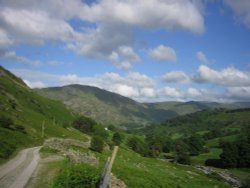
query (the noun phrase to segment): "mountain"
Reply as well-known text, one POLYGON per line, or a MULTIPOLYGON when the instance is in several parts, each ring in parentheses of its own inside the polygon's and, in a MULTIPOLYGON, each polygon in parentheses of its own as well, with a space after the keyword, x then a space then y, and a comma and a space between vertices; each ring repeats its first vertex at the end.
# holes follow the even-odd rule
POLYGON ((95 87, 79 85, 67 85, 69 86, 47 88, 35 90, 40 94, 44 96, 62 101, 67 106, 72 109, 76 112, 90 117, 104 124, 110 124, 121 125, 128 128, 145 125, 149 124, 153 122, 160 122, 167 119, 172 118, 177 116, 177 113, 171 110, 162 109, 158 109, 152 108, 147 105, 137 102, 129 98, 104 90, 95 87))
POLYGON ((144 103, 144 105, 146 105, 150 108, 152 108, 162 110, 170 110, 175 112, 179 115, 184 115, 197 112, 197 111, 201 111, 207 109, 218 109, 222 108, 227 109, 235 109, 246 108, 250 108, 250 102, 245 102, 225 103, 209 102, 203 101, 191 101, 187 102, 168 102, 148 103, 144 103))
POLYGON ((213 102, 199 102, 195 101, 183 102, 169 102, 147 103, 140 103, 126 97, 95 87, 79 85, 67 85, 69 86, 57 87, 53 87, 35 90, 41 95, 53 99, 62 101, 67 107, 77 113, 90 117, 103 124, 109 125, 112 124, 122 126, 128 128, 137 128, 154 123, 158 123, 175 117, 179 115, 183 115, 207 109, 225 108, 232 109, 250 107, 250 103, 239 103, 225 104, 213 102))
POLYGON ((74 118, 74 114, 70 110, 66 109, 65 105, 60 102, 45 98, 39 95, 27 86, 22 80, 0 66, 0 164, 3 159, 7 158, 16 150, 25 147, 42 144, 43 140, 49 137, 57 137, 70 138, 85 139, 77 131, 64 128, 71 124, 71 123, 74 118))

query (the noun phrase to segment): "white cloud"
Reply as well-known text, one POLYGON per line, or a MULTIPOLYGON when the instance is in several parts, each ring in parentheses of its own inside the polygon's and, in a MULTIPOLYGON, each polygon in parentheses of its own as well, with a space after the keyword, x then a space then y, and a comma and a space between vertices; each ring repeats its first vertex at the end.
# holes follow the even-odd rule
POLYGON ((126 59, 131 62, 136 63, 134 62, 139 62, 140 60, 139 56, 137 55, 131 47, 127 46, 123 46, 119 47, 119 54, 121 55, 126 59))
POLYGON ((139 95, 139 93, 137 89, 133 87, 126 85, 117 85, 116 89, 114 91, 119 94, 127 97, 138 97, 139 95))
POLYGON ((69 75, 64 75, 60 76, 59 81, 60 81, 65 84, 69 84, 78 83, 80 82, 80 79, 77 75, 73 74, 67 74, 69 75))
POLYGON ((147 88, 142 88, 140 91, 141 97, 152 98, 156 98, 157 97, 157 93, 155 89, 154 88, 150 88, 146 87, 147 88))
MULTIPOLYGON (((60 42, 76 53, 91 58, 97 58, 108 59, 113 51, 125 57, 117 67, 123 69, 130 69, 134 62, 139 62, 139 57, 130 48, 121 48, 121 46, 132 46, 134 43, 134 28, 138 28, 146 30, 156 30, 160 29, 175 30, 183 30, 196 33, 202 33, 204 30, 204 24, 201 1, 187 0, 146 0, 129 0, 125 1, 115 0, 101 0, 88 4, 80 0, 24 0, 20 1, 14 0, 2 0, 0 3, 0 48, 7 48, 11 45, 28 44, 43 44, 49 41, 60 42), (94 26, 83 28, 75 28, 71 26, 69 20, 76 19, 93 24, 94 26)), ((160 59, 175 61, 177 56, 169 49, 168 57, 159 57, 160 59)))
POLYGON ((240 100, 249 101, 250 99, 250 87, 228 87, 226 90, 226 94, 227 98, 236 100, 240 100))
POLYGON ((174 99, 178 99, 183 97, 183 95, 181 91, 182 90, 180 90, 176 88, 168 87, 166 87, 160 90, 160 94, 166 97, 172 98, 174 99))
POLYGON ((164 0, 166 1, 158 0, 136 0, 138 1, 130 0, 125 1, 115 0, 102 0, 90 6, 86 6, 85 12, 86 13, 82 15, 83 19, 93 22, 116 23, 137 27, 156 29, 162 28, 174 30, 178 29, 192 31, 190 32, 202 33, 204 30, 204 22, 200 5, 199 1, 183 0, 164 0))
POLYGON ((85 32, 81 33, 78 37, 74 42, 67 44, 68 48, 72 50, 78 54, 81 55, 91 58, 107 58, 113 51, 117 51, 118 50, 120 46, 125 46, 129 45, 133 42, 132 38, 132 34, 130 30, 126 27, 121 25, 110 25, 102 24, 97 26, 97 28, 91 29, 86 29, 85 32))
POLYGON ((154 49, 150 50, 149 55, 152 58, 157 61, 175 61, 177 60, 176 53, 174 49, 170 47, 162 45, 160 45, 154 49))
POLYGON ((236 19, 240 20, 242 22, 249 27, 250 27, 250 1, 248 0, 224 0, 224 3, 232 9, 236 17, 236 19))
POLYGON ((201 51, 200 51, 196 53, 196 57, 201 63, 205 64, 209 64, 210 62, 207 58, 205 54, 201 51))
POLYGON ((27 59, 28 58, 22 56, 18 56, 14 51, 6 51, 8 52, 4 52, 0 53, 0 59, 3 59, 8 61, 12 61, 20 63, 27 65, 37 66, 41 65, 41 62, 37 60, 33 60, 27 59))
POLYGON ((0 48, 9 47, 13 42, 12 41, 7 34, 5 30, 4 32, 4 30, 0 28, 0 48))
POLYGON ((27 81, 29 80, 24 80, 25 84, 27 84, 27 86, 29 86, 31 88, 45 88, 46 86, 43 82, 39 81, 35 82, 27 81))
POLYGON ((217 85, 226 86, 249 86, 250 84, 250 73, 248 72, 244 72, 237 69, 231 67, 223 69, 224 70, 219 71, 212 69, 207 66, 203 65, 201 65, 198 70, 198 75, 197 75, 192 79, 196 82, 205 83, 209 83, 217 85))
POLYGON ((189 88, 187 91, 187 96, 189 97, 196 98, 197 97, 201 97, 202 96, 202 92, 199 90, 195 88, 189 88))
POLYGON ((190 81, 190 79, 188 75, 182 71, 171 71, 173 72, 166 73, 166 74, 162 76, 162 78, 165 82, 172 83, 189 83, 190 81))
MULTIPOLYGON (((72 28, 66 21, 52 17, 46 12, 42 11, 36 11, 20 9, 2 8, 0 14, 0 20, 2 24, 7 31, 7 33, 12 37, 10 38, 16 42, 14 43, 42 43, 48 40, 62 41, 66 42, 76 38, 76 32, 72 28)), ((0 27, 1 29, 1 24, 0 27)))
POLYGON ((109 57, 110 60, 118 69, 129 70, 134 66, 132 65, 140 61, 140 59, 139 57, 134 51, 131 47, 127 46, 120 46, 117 52, 113 51, 109 57))

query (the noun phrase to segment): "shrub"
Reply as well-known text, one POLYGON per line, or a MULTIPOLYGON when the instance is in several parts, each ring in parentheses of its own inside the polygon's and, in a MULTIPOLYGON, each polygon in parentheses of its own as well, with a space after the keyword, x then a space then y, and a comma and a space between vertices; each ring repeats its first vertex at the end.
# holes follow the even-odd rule
POLYGON ((112 140, 116 145, 120 145, 122 141, 122 136, 119 134, 121 133, 115 132, 112 138, 112 140))
POLYGON ((208 159, 205 161, 205 165, 207 166, 211 166, 219 168, 223 168, 224 166, 221 159, 208 159))
POLYGON ((0 152, 0 158, 5 159, 6 159, 15 151, 16 147, 5 142, 3 142, 1 143, 0 152))
POLYGON ((102 138, 98 136, 93 136, 91 141, 91 145, 90 149, 91 149, 98 152, 102 152, 102 151, 104 147, 104 142, 102 138))
POLYGON ((99 174, 98 170, 94 167, 86 165, 73 165, 69 166, 65 167, 67 168, 62 169, 55 179, 53 183, 53 188, 95 188, 97 184, 99 178, 99 174))
POLYGON ((129 138, 127 142, 128 147, 132 149, 134 151, 144 156, 147 154, 147 147, 144 141, 143 141, 137 137, 133 136, 134 137, 129 138))
POLYGON ((102 125, 96 124, 95 126, 94 124, 93 133, 94 135, 99 136, 104 139, 106 140, 107 139, 109 135, 107 131, 106 131, 102 125))
POLYGON ((12 119, 1 115, 0 118, 0 125, 1 127, 10 129, 12 127, 10 126, 14 124, 14 123, 12 119))

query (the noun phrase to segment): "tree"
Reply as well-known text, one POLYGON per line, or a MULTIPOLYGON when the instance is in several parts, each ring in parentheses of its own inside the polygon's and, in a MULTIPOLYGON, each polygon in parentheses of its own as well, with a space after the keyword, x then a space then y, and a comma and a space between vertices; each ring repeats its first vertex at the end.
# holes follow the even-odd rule
POLYGON ((95 126, 94 124, 93 131, 94 135, 99 136, 106 140, 108 137, 108 133, 104 128, 102 125, 96 124, 95 126))
POLYGON ((120 145, 122 141, 122 136, 119 134, 121 133, 115 132, 112 138, 112 140, 116 145, 120 145))
POLYGON ((173 141, 169 138, 167 138, 164 142, 163 144, 162 151, 166 153, 170 153, 169 152, 174 150, 174 145, 173 141))
POLYGON ((237 167, 238 151, 236 144, 228 142, 224 145, 222 154, 220 155, 221 161, 222 159, 223 166, 227 167, 231 167, 232 168, 237 167))
POLYGON ((104 143, 103 139, 99 136, 93 136, 91 140, 91 147, 89 147, 93 150, 101 153, 102 152, 104 147, 104 143))
POLYGON ((113 125, 109 125, 108 127, 108 131, 109 130, 114 132, 116 129, 117 128, 113 125))
POLYGON ((147 154, 147 148, 145 142, 144 142, 140 139, 138 137, 132 136, 134 137, 129 138, 127 142, 127 145, 134 151, 144 156, 147 154))
POLYGON ((82 116, 78 117, 78 118, 74 120, 73 125, 76 129, 78 129, 83 132, 85 133, 89 133, 94 131, 94 125, 98 124, 92 119, 84 116, 82 116))
POLYGON ((238 156, 237 167, 242 168, 250 168, 250 144, 246 142, 243 140, 241 141, 237 144, 238 148, 238 156))
POLYGON ((184 164, 190 164, 190 159, 188 153, 187 153, 185 144, 182 142, 177 142, 176 145, 176 159, 175 159, 177 163, 184 164))
POLYGON ((197 135, 193 135, 189 137, 187 141, 187 142, 189 149, 190 155, 194 156, 199 155, 199 154, 203 149, 204 141, 201 136, 197 135))

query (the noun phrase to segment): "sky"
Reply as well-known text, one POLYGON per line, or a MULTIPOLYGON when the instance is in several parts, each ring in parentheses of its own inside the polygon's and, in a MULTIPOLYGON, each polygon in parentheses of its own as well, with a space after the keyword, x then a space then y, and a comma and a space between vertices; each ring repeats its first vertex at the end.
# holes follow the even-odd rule
POLYGON ((77 84, 95 86, 133 99, 142 102, 180 101, 204 101, 227 102, 250 101, 250 0, 98 0, 0 0, 0 65, 9 70, 24 80, 27 85, 32 88, 39 88, 77 84))

